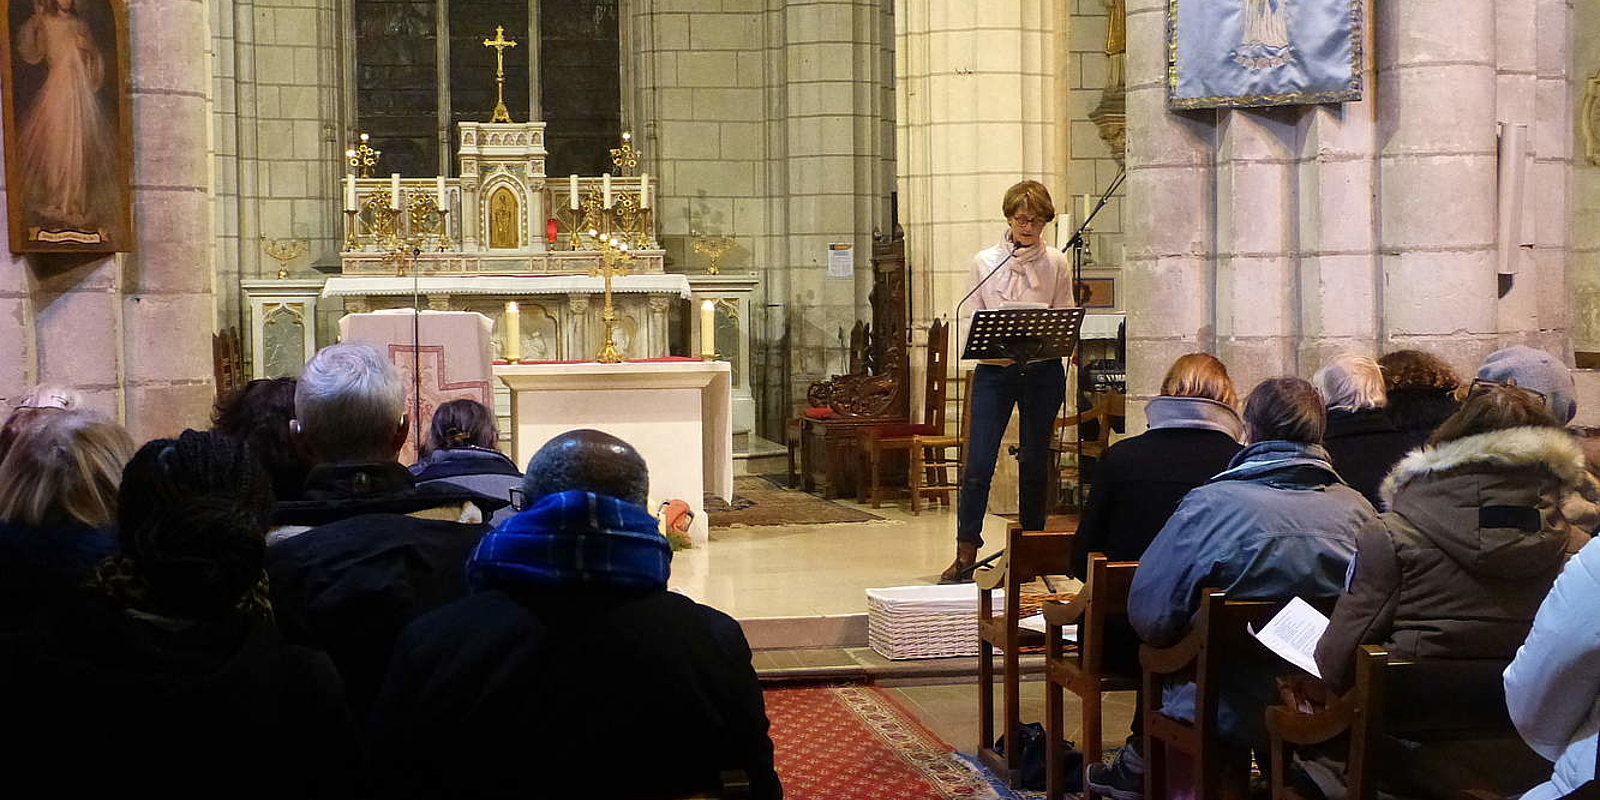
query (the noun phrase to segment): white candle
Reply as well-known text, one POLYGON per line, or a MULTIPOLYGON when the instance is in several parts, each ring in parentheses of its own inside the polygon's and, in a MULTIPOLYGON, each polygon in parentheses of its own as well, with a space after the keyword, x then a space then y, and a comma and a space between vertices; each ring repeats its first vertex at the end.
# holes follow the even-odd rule
POLYGON ((1092 214, 1092 195, 1086 193, 1081 196, 1081 213, 1082 219, 1087 220, 1092 214))
POLYGON ((701 356, 708 359, 714 357, 716 353, 715 338, 715 308, 716 304, 714 300, 706 299, 701 302, 700 311, 700 332, 701 356))
POLYGON ((603 207, 610 209, 613 205, 613 196, 612 177, 610 173, 603 173, 603 207))
POLYGON ((446 179, 442 176, 436 176, 436 205, 438 209, 443 210, 447 207, 447 201, 446 179))
POLYGON ((503 334, 505 357, 508 362, 515 363, 521 360, 520 321, 520 311, 518 305, 515 301, 506 303, 503 334))
POLYGON ((391 173, 391 197, 390 208, 397 211, 401 209, 401 198, 400 177, 399 173, 391 173))
POLYGON ((358 210, 356 183, 356 176, 352 173, 346 175, 345 188, 345 208, 349 211, 354 211, 358 210))
POLYGON ((579 210, 580 206, 579 185, 577 174, 571 174, 568 179, 569 199, 569 209, 575 211, 579 210))
POLYGON ((646 209, 650 208, 650 190, 649 177, 648 173, 641 173, 640 180, 640 209, 646 209))

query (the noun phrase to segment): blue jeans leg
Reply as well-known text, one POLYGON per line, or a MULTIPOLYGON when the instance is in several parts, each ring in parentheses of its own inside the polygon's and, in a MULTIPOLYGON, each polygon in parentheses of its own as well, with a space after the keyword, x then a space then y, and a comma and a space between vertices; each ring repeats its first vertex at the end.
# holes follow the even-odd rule
POLYGON ((957 541, 982 545, 982 526, 988 503, 991 481, 997 462, 1000 443, 1016 400, 1016 369, 980 363, 975 369, 972 387, 971 415, 965 461, 957 507, 957 541))
POLYGON ((1018 400, 1019 410, 1019 521, 1025 530, 1043 530, 1046 520, 1046 505, 1052 460, 1050 450, 1057 418, 1065 397, 1065 371, 1061 360, 1056 360, 1027 365, 1020 379, 1021 389, 1018 400))

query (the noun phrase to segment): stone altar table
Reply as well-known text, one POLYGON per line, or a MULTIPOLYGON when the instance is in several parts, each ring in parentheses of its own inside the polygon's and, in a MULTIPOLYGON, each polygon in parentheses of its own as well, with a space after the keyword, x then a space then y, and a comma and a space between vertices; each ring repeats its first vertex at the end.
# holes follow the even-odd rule
POLYGON ((733 493, 733 478, 730 364, 686 359, 608 364, 593 362, 496 365, 493 372, 512 392, 513 458, 523 467, 538 449, 557 434, 576 428, 595 428, 627 440, 643 455, 650 470, 650 498, 653 506, 674 497, 688 502, 696 514, 690 534, 698 548, 706 545, 709 531, 703 499, 706 492, 731 500, 733 493))

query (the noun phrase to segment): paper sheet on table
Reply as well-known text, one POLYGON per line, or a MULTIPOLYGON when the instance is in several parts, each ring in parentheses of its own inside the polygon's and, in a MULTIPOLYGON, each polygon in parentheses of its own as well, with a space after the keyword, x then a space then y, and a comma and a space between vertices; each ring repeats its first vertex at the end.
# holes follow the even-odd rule
MULTIPOLYGON (((1046 622, 1043 613, 1019 620, 1018 624, 1021 629, 1038 632, 1042 634, 1046 633, 1046 622)), ((1068 642, 1077 642, 1077 634, 1078 626, 1075 624, 1062 626, 1062 640, 1068 642)))
POLYGON ((1317 644, 1329 623, 1329 619, 1303 600, 1297 597, 1292 600, 1259 631, 1250 630, 1251 634, 1277 655, 1317 677, 1321 677, 1314 655, 1317 644))

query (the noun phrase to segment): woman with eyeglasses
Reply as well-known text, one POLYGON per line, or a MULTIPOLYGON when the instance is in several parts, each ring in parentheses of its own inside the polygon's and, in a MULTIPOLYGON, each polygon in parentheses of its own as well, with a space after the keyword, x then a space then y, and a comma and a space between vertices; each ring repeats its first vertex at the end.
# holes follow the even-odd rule
MULTIPOLYGON (((982 542, 982 529, 1001 440, 1014 407, 1019 410, 1019 520, 1025 529, 1042 530, 1046 519, 1046 497, 1050 468, 1049 450, 1055 419, 1065 398, 1065 370, 1060 357, 1019 363, 1008 359, 980 361, 974 372, 967 453, 957 511, 957 555, 941 576, 942 583, 968 580, 982 542)), ((1001 207, 1008 226, 1003 239, 972 258, 973 292, 959 311, 965 321, 977 310, 1026 307, 1069 308, 1075 306, 1066 255, 1043 241, 1043 227, 1055 218, 1055 207, 1046 186, 1028 179, 1007 189, 1001 207)))
MULTIPOLYGON (((1406 455, 1384 481, 1381 489, 1388 511, 1357 535, 1357 557, 1315 653, 1322 677, 1340 691, 1351 683, 1356 648, 1364 644, 1382 645, 1392 658, 1439 670, 1441 694, 1431 701, 1468 710, 1502 708, 1501 674, 1528 634, 1537 610, 1562 567, 1569 532, 1556 507, 1586 476, 1583 454, 1572 437, 1560 426, 1538 394, 1510 384, 1476 385, 1459 410, 1438 427, 1426 446, 1406 455)), ((1525 788, 1537 760, 1514 739, 1495 739, 1495 762, 1450 757, 1469 745, 1388 741, 1387 745, 1408 756, 1390 760, 1389 789, 1405 796, 1434 796, 1441 790, 1492 785, 1504 793, 1525 788)), ((1413 706, 1428 707, 1428 698, 1411 698, 1413 706)))

